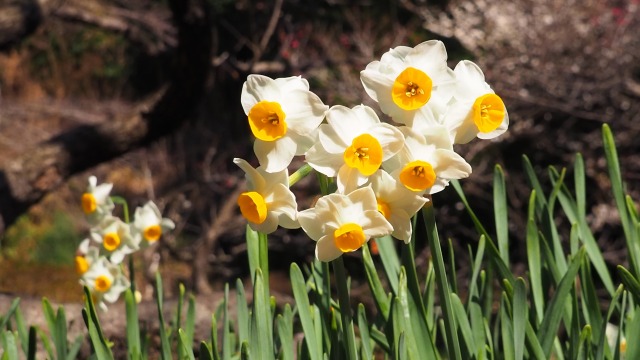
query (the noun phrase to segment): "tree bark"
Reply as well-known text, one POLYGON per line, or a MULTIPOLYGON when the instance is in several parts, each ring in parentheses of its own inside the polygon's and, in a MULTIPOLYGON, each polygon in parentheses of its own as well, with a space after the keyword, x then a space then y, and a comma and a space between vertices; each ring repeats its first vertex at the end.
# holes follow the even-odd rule
MULTIPOLYGON (((18 217, 45 195, 59 186, 70 176, 147 144, 178 129, 193 112, 201 99, 210 67, 212 42, 210 16, 205 0, 170 0, 170 7, 177 34, 177 40, 172 67, 168 70, 172 75, 171 81, 146 100, 141 102, 125 113, 117 114, 110 121, 94 125, 82 125, 47 141, 28 152, 4 164, 0 171, 0 236, 18 217)), ((0 4, 0 27, 4 14, 4 5, 0 4)), ((27 34, 23 29, 20 34, 27 34)))

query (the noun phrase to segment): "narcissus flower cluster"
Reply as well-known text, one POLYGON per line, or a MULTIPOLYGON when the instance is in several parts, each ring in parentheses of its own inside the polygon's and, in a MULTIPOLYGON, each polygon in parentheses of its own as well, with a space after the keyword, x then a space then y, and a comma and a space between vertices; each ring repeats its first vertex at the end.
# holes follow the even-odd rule
POLYGON ((468 177, 473 169, 454 149, 454 145, 467 143, 475 138, 493 139, 508 130, 509 119, 504 103, 485 81, 484 75, 478 66, 469 61, 461 61, 454 69, 448 68, 446 49, 441 41, 426 41, 414 47, 401 46, 388 50, 379 60, 371 62, 361 73, 361 80, 366 93, 378 103, 380 111, 390 119, 391 123, 381 121, 375 110, 365 105, 358 105, 351 108, 339 105, 329 107, 309 90, 309 83, 301 77, 271 79, 262 75, 250 75, 242 88, 241 101, 252 133, 255 138, 254 149, 259 165, 256 169, 243 159, 233 160, 245 173, 249 188, 236 199, 242 213, 253 230, 271 234, 279 226, 292 229, 301 227, 316 243, 316 257, 322 261, 331 261, 345 253, 356 251, 373 238, 389 235, 408 243, 412 234, 411 218, 428 202, 428 196, 443 190, 451 180, 468 177), (309 166, 335 183, 335 191, 318 199, 313 207, 302 211, 298 210, 295 196, 289 188, 288 168, 295 156, 303 156, 309 166))
POLYGON ((81 276, 80 284, 87 287, 91 292, 93 301, 103 310, 107 309, 105 302, 112 303, 118 299, 121 293, 129 287, 130 283, 123 271, 121 264, 125 257, 139 250, 155 244, 165 232, 175 228, 174 223, 169 219, 163 218, 159 209, 154 203, 150 201, 135 210, 133 221, 129 223, 112 214, 115 204, 111 196, 112 184, 105 183, 98 185, 96 176, 91 176, 88 181, 88 186, 81 198, 81 205, 88 221, 91 225, 89 236, 81 242, 76 252, 75 262, 77 274, 81 276))

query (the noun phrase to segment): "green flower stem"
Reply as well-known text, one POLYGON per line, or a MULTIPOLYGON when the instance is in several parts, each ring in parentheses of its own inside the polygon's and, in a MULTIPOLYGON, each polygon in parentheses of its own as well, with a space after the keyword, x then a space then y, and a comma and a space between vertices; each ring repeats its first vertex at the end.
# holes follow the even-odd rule
POLYGON ((351 310, 349 296, 349 291, 347 283, 347 277, 342 256, 332 262, 334 270, 335 279, 337 287, 339 300, 341 318, 342 320, 344 341, 347 347, 347 359, 354 360, 358 360, 358 355, 352 315, 351 310))
POLYGON ((269 271, 268 248, 268 238, 267 234, 258 231, 259 251, 259 266, 262 273, 263 282, 265 291, 265 299, 268 303, 269 297, 269 271))
POLYGON ((135 281, 134 263, 133 254, 128 255, 128 263, 130 278, 130 288, 133 295, 135 295, 136 290, 135 281))
POLYGON ((305 164, 292 174, 289 177, 289 186, 292 186, 299 181, 305 177, 313 170, 311 166, 307 163, 305 163, 305 164))
POLYGON ((118 196, 111 196, 110 198, 114 203, 119 204, 123 206, 123 216, 124 222, 128 224, 130 222, 129 219, 129 215, 128 204, 126 200, 122 197, 118 196))
POLYGON ((436 225, 435 216, 432 201, 424 206, 422 210, 423 219, 426 226, 429 244, 431 251, 437 285, 439 289, 440 301, 442 308, 445 332, 447 340, 448 356, 449 359, 462 360, 456 328, 455 317, 450 296, 450 289, 446 274, 444 262, 436 225))

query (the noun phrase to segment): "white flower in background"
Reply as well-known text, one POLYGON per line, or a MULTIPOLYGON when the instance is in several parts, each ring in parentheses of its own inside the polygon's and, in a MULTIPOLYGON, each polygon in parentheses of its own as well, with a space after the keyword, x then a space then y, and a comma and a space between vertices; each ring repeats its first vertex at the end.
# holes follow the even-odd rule
POLYGON ((347 195, 335 193, 321 197, 317 202, 315 207, 299 212, 298 217, 301 226, 308 236, 317 242, 316 249, 316 256, 318 260, 327 262, 336 259, 344 253, 356 251, 371 239, 391 234, 393 227, 378 210, 375 194, 369 186, 355 190, 347 195))
POLYGON ((386 123, 382 123, 372 108, 362 105, 358 105, 351 109, 343 106, 333 106, 327 113, 327 124, 320 125, 319 132, 319 142, 315 145, 305 154, 306 160, 315 170, 329 177, 337 176, 337 183, 338 191, 342 193, 348 193, 365 184, 370 176, 378 170, 383 162, 398 152, 403 146, 404 137, 398 129, 386 123))
POLYGON ((234 158, 233 162, 244 171, 246 175, 248 191, 239 195, 237 202, 243 215, 248 221, 250 226, 253 230, 268 234, 273 232, 280 226, 291 229, 299 228, 300 226, 297 221, 297 205, 295 196, 290 190, 288 172, 286 168, 280 171, 271 173, 265 171, 263 167, 254 168, 245 160, 238 158, 234 158))
MULTIPOLYGON (((402 183, 406 188, 415 192, 433 194, 443 190, 448 184, 450 179, 461 179, 469 176, 472 170, 470 165, 459 155, 453 151, 449 138, 446 134, 444 135, 440 132, 435 132, 426 136, 418 133, 407 127, 402 127, 401 130, 405 136, 405 146, 399 153, 383 164, 383 168, 402 183)), ((441 128, 434 128, 434 130, 444 130, 441 128)))
POLYGON ((411 217, 419 211, 428 201, 428 199, 408 189, 385 171, 381 170, 371 177, 371 187, 376 197, 378 211, 388 220, 393 227, 392 237, 402 240, 406 243, 410 243, 412 231, 411 217))
POLYGON ((465 60, 458 63, 454 70, 456 77, 456 86, 453 100, 444 117, 443 122, 450 131, 455 144, 467 143, 477 137, 481 139, 492 139, 502 134, 508 129, 509 119, 506 108, 502 100, 485 81, 484 74, 478 66, 470 61, 465 60))
POLYGON ((132 235, 130 225, 125 223, 119 217, 109 216, 102 221, 99 225, 91 230, 91 239, 100 246, 101 253, 107 255, 112 263, 117 264, 121 263, 126 255, 130 254, 139 249, 139 239, 135 239, 132 235))
POLYGON ((316 140, 316 132, 326 113, 328 106, 324 105, 317 95, 311 92, 307 80, 300 77, 293 77, 273 79, 265 76, 253 74, 249 75, 242 88, 241 102, 244 110, 247 115, 250 128, 255 137, 254 150, 261 166, 268 172, 276 172, 281 171, 287 167, 295 155, 302 155, 311 147, 316 140))
POLYGON ((88 270, 83 274, 80 280, 80 284, 87 287, 90 291, 92 296, 92 301, 105 312, 107 308, 105 301, 109 303, 114 303, 119 298, 120 294, 126 290, 130 285, 129 281, 124 275, 118 265, 113 264, 105 257, 101 257, 92 263, 88 270))
POLYGON ((404 46, 395 47, 383 55, 380 60, 371 62, 361 73, 361 80, 368 95, 374 100, 378 102, 382 112, 392 117, 394 121, 411 126, 418 117, 423 121, 437 122, 452 97, 455 83, 453 72, 447 65, 447 54, 444 44, 439 41, 432 40, 421 43, 413 48, 404 46))
POLYGON ((152 201, 148 201, 144 206, 136 208, 131 229, 132 236, 134 237, 134 243, 139 243, 139 247, 146 247, 157 242, 166 231, 174 229, 175 225, 173 221, 167 218, 163 218, 161 213, 157 206, 152 201))
POLYGON ((81 198, 81 205, 84 212, 88 217, 90 222, 94 224, 100 222, 105 216, 110 215, 114 207, 114 204, 110 197, 110 193, 114 184, 104 183, 97 186, 97 178, 94 176, 90 176, 88 180, 88 185, 87 189, 81 198))
POLYGON ((96 246, 91 246, 91 241, 88 237, 79 244, 74 261, 77 274, 79 275, 83 275, 99 257, 99 250, 96 246))
POLYGON ((623 359, 625 358, 627 347, 627 341, 624 335, 619 334, 619 327, 611 323, 606 324, 605 334, 609 348, 613 351, 615 350, 618 339, 618 336, 620 336, 620 347, 619 349, 621 357, 619 358, 623 359))

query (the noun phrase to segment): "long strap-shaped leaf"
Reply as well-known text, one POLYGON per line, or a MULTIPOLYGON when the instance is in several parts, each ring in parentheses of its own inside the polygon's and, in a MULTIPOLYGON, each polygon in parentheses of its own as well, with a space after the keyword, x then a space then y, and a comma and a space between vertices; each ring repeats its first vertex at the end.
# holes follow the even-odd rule
POLYGON ((84 321, 88 329, 91 342, 95 354, 98 359, 113 359, 113 355, 102 332, 89 289, 84 286, 85 300, 85 306, 82 311, 84 321))
POLYGON ((170 344, 169 339, 166 328, 166 324, 164 319, 163 308, 163 289, 162 280, 160 274, 156 272, 156 297, 158 312, 159 325, 159 329, 161 344, 161 358, 164 360, 168 360, 172 359, 170 344))
POLYGON ((435 216, 432 202, 426 205, 422 210, 423 217, 427 230, 427 235, 434 265, 436 281, 439 289, 440 301, 443 314, 447 344, 448 354, 451 359, 462 360, 457 332, 457 327, 452 302, 450 295, 450 289, 446 274, 438 233, 435 221, 435 216))
POLYGON ((543 350, 548 359, 550 358, 552 345, 562 318, 565 303, 570 292, 581 264, 585 251, 584 246, 573 259, 566 273, 560 282, 553 297, 549 303, 538 332, 538 337, 543 350))
POLYGON ((301 271, 297 264, 293 263, 292 262, 290 270, 290 278, 299 316, 308 350, 309 350, 309 358, 312 360, 321 360, 322 356, 322 344, 316 341, 317 337, 312 316, 312 311, 310 305, 306 287, 306 284, 301 271))

